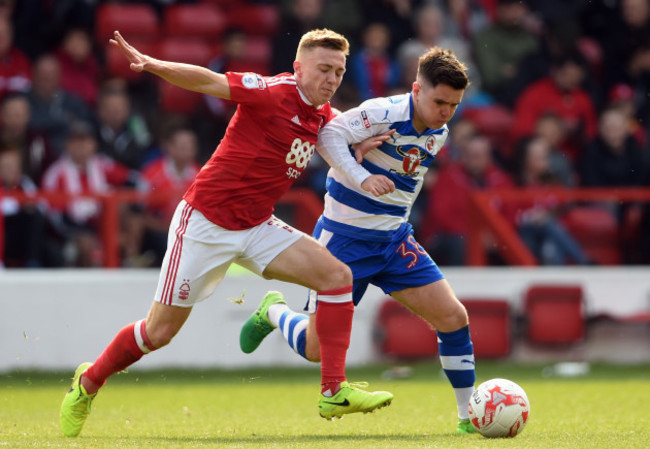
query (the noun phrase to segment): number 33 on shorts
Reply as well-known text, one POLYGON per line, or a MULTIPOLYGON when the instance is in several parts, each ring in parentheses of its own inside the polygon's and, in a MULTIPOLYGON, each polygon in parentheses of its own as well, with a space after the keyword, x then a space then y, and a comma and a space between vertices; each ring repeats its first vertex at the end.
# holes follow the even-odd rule
POLYGON ((403 258, 410 260, 405 268, 409 269, 413 268, 417 264, 420 255, 425 256, 428 254, 419 244, 412 235, 409 235, 407 239, 400 244, 395 252, 400 252, 403 258))

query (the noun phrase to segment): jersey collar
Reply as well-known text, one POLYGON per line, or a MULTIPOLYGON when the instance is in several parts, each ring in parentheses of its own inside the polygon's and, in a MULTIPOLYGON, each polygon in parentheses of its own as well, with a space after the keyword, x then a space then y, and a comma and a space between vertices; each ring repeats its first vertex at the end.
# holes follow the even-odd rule
MULTIPOLYGON (((314 106, 313 103, 309 101, 307 97, 306 97, 296 83, 296 87, 301 98, 307 105, 314 107, 314 106)), ((321 105, 317 107, 315 107, 318 111, 319 110, 325 105, 321 105)))

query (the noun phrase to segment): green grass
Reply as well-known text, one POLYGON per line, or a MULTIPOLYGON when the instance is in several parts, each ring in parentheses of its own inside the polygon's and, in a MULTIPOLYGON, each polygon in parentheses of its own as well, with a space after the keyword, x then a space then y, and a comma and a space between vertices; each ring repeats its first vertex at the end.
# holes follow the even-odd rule
POLYGON ((373 389, 386 389, 396 394, 392 406, 370 415, 351 415, 342 420, 329 422, 319 417, 316 406, 319 376, 317 369, 303 370, 261 369, 242 371, 135 371, 112 378, 93 403, 93 411, 80 437, 72 439, 63 438, 58 427, 58 409, 72 373, 18 372, 0 375, 0 448, 64 447, 85 448, 366 448, 590 448, 650 448, 650 365, 628 366, 595 365, 588 376, 573 379, 543 378, 541 366, 519 366, 502 363, 480 363, 479 382, 494 377, 508 377, 523 386, 531 400, 531 417, 522 434, 512 440, 489 440, 477 435, 455 436, 455 403, 451 389, 442 377, 437 362, 413 365, 413 376, 403 380, 383 380, 380 375, 386 366, 347 370, 350 380, 369 380, 373 389))

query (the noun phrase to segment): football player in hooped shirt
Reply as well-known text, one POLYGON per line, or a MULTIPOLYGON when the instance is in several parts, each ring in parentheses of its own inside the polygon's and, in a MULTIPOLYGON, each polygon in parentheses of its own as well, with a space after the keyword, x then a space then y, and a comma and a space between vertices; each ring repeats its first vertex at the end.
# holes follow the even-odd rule
MULTIPOLYGON (((433 260, 414 238, 412 228, 407 220, 428 168, 444 143, 448 133, 447 122, 451 119, 469 84, 465 66, 448 50, 432 48, 420 58, 417 75, 411 93, 392 97, 371 99, 335 118, 326 125, 319 135, 318 150, 332 167, 328 174, 324 211, 317 224, 313 235, 336 256, 351 267, 354 279, 353 301, 359 303, 369 283, 374 284, 422 317, 437 330, 441 364, 455 392, 459 419, 455 433, 462 434, 475 432, 468 418, 468 405, 475 381, 475 366, 467 313, 433 260), (348 147, 351 143, 372 139, 374 135, 379 146, 364 154, 364 149, 355 148, 356 159, 348 147), (378 177, 388 182, 388 189, 370 192, 362 187, 368 180, 378 177)), ((319 293, 312 290, 306 309, 310 316, 291 311, 278 291, 267 294, 256 311, 241 328, 240 341, 242 350, 248 353, 254 351, 268 333, 278 326, 289 344, 297 353, 311 361, 319 361, 319 312, 323 304, 319 293)))
MULTIPOLYGON (((194 304, 209 297, 234 261, 261 276, 299 284, 319 292, 321 301, 331 307, 320 307, 317 315, 319 340, 322 348, 322 393, 319 406, 324 417, 355 412, 367 412, 389 404, 393 395, 387 392, 368 392, 347 383, 345 375, 345 362, 352 320, 352 275, 350 269, 314 239, 273 217, 273 205, 290 187, 306 166, 316 147, 318 131, 333 117, 329 101, 341 83, 349 47, 344 37, 329 30, 313 30, 302 37, 297 50, 294 72, 271 77, 248 73, 216 73, 202 67, 158 60, 143 54, 133 47, 116 31, 110 43, 120 49, 136 72, 147 71, 183 88, 235 101, 238 107, 219 146, 199 173, 177 208, 170 226, 167 252, 163 261, 157 290, 147 318, 130 324, 121 330, 94 363, 83 363, 76 369, 71 388, 61 404, 60 423, 65 436, 78 436, 89 413, 91 402, 108 377, 125 369, 146 354, 167 345, 186 321, 194 304)), ((364 185, 371 191, 383 182, 370 180, 364 185)))

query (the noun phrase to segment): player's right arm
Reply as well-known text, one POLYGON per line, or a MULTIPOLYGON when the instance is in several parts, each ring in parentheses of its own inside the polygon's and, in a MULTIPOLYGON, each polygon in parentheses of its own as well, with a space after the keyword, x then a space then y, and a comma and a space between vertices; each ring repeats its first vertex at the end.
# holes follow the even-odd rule
POLYGON ((131 70, 138 72, 146 71, 158 76, 175 85, 185 89, 219 97, 228 100, 230 99, 230 89, 228 81, 224 74, 216 73, 206 68, 189 64, 158 60, 142 53, 126 41, 119 32, 115 30, 114 39, 110 39, 110 44, 120 49, 130 63, 131 70))
POLYGON ((377 147, 389 138, 393 131, 388 129, 388 123, 376 123, 372 125, 369 119, 367 110, 358 107, 347 111, 333 118, 319 133, 317 149, 321 155, 331 167, 346 175, 349 180, 363 190, 370 193, 374 196, 380 196, 394 191, 395 187, 393 182, 384 175, 372 174, 365 169, 360 163, 365 153, 377 147), (349 145, 359 142, 355 149, 355 157, 350 154, 349 145))

